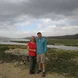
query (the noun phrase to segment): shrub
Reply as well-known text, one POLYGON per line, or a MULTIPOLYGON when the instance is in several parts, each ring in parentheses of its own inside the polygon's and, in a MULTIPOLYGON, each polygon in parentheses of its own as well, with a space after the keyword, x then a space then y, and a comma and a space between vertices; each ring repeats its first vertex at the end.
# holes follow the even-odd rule
POLYGON ((46 55, 48 58, 47 65, 46 69, 47 67, 47 71, 53 72, 62 73, 62 74, 65 73, 69 73, 70 75, 77 76, 78 78, 78 62, 72 60, 76 57, 78 57, 78 52, 76 51, 72 52, 74 51, 68 51, 70 50, 66 51, 68 50, 54 49, 48 49, 48 51, 46 55))

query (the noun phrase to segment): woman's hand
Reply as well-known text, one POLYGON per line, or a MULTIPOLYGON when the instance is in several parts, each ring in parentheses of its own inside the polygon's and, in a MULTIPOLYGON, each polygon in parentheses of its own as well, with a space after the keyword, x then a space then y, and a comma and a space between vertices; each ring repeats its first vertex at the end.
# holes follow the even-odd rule
POLYGON ((36 50, 34 49, 28 49, 31 51, 36 52, 36 50))
POLYGON ((27 47, 27 50, 30 51, 36 52, 36 50, 34 49, 30 49, 28 45, 27 47))

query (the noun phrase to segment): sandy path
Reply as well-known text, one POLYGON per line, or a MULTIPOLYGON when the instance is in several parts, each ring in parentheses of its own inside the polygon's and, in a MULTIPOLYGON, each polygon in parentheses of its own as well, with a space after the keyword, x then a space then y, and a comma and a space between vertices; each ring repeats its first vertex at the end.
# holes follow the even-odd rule
MULTIPOLYGON (((27 69, 23 66, 15 67, 13 63, 2 63, 4 64, 0 64, 0 78, 42 78, 41 75, 42 74, 29 75, 28 70, 29 69, 27 69)), ((54 74, 53 74, 47 74, 45 78, 68 78, 63 76, 62 75, 54 74)), ((71 78, 71 77, 70 76, 70 78, 71 78)))

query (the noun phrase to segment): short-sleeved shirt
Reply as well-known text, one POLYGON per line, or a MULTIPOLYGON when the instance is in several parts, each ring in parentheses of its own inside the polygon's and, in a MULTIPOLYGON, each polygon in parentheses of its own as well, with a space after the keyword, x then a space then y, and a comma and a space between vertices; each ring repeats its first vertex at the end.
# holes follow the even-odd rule
MULTIPOLYGON (((28 42, 27 46, 29 46, 29 49, 35 49, 36 51, 36 43, 34 42, 35 43, 28 42)), ((29 56, 36 56, 36 52, 32 51, 28 51, 29 56)))

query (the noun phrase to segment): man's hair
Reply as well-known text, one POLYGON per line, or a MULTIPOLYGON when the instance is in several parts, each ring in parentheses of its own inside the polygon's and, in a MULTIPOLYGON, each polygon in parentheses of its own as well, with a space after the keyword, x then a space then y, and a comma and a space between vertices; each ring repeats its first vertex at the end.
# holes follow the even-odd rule
POLYGON ((38 32, 37 35, 42 33, 40 32, 38 32))

